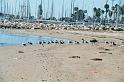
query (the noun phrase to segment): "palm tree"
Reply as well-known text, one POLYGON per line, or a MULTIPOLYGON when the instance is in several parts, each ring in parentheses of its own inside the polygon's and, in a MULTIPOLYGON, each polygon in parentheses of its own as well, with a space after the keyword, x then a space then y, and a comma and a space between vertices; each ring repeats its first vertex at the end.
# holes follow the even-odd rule
POLYGON ((78 11, 80 9, 78 7, 74 7, 74 11, 78 11))
POLYGON ((100 17, 101 15, 101 9, 99 7, 97 10, 97 17, 100 17))
POLYGON ((108 14, 110 18, 111 20, 111 18, 113 14, 113 13, 110 9, 108 14))
POLYGON ((95 28, 95 21, 96 17, 97 9, 95 6, 93 9, 94 14, 93 12, 93 24, 95 28))
POLYGON ((117 19, 118 11, 118 4, 116 4, 115 7, 115 15, 117 19))
POLYGON ((116 4, 115 7, 116 19, 116 27, 118 27, 118 25, 120 14, 120 5, 116 4))
POLYGON ((75 14, 74 19, 77 20, 78 20, 78 14, 79 8, 78 7, 74 7, 74 16, 75 14))
POLYGON ((93 9, 94 14, 93 12, 93 20, 95 24, 96 15, 97 11, 97 8, 95 6, 93 9))
POLYGON ((78 12, 78 20, 80 21, 84 19, 85 18, 85 14, 83 10, 80 9, 78 12))
POLYGON ((71 17, 75 20, 82 21, 85 17, 85 12, 77 7, 74 7, 73 12, 74 10, 74 14, 71 14, 71 17))
POLYGON ((122 17, 124 17, 124 6, 123 4, 121 8, 122 10, 122 17))
POLYGON ((104 6, 105 10, 106 9, 105 13, 106 12, 105 18, 107 19, 107 14, 109 10, 109 4, 106 3, 104 6))
POLYGON ((102 11, 99 7, 98 10, 95 6, 93 10, 94 10, 94 18, 98 20, 100 20, 100 17, 102 13, 102 11))
POLYGON ((94 14, 94 16, 96 16, 97 8, 95 7, 93 8, 94 14))
POLYGON ((113 16, 115 20, 115 18, 114 9, 113 11, 114 7, 113 4, 114 6, 114 1, 116 0, 111 0, 112 4, 112 12, 114 16, 113 16))
POLYGON ((121 20, 122 19, 124 18, 124 6, 123 4, 120 8, 120 13, 122 16, 121 20))
POLYGON ((112 6, 112 11, 114 16, 113 17, 114 21, 115 19, 115 6, 112 6))
POLYGON ((104 10, 101 10, 102 18, 103 21, 103 16, 105 12, 104 10))

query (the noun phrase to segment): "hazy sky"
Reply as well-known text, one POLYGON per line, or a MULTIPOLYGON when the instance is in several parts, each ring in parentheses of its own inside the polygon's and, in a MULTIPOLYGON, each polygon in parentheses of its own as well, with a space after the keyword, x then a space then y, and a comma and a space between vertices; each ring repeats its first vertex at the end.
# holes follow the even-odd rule
MULTIPOLYGON (((75 6, 77 6, 82 9, 87 9, 88 11, 88 15, 92 16, 92 15, 93 9, 92 11, 93 6, 99 7, 100 8, 104 8, 104 4, 106 3, 106 0, 75 0, 75 6)), ((59 17, 61 14, 62 10, 62 6, 63 0, 54 0, 54 16, 59 17)), ((30 1, 32 15, 36 16, 38 14, 35 12, 39 11, 37 10, 38 6, 39 5, 41 0, 28 0, 30 1)), ((49 3, 50 5, 48 8, 48 0, 43 0, 42 0, 43 2, 43 11, 44 9, 43 16, 45 17, 47 15, 50 16, 51 8, 51 4, 52 0, 49 0, 51 2, 49 3), (49 12, 46 14, 47 10, 49 12)), ((68 13, 66 14, 70 15, 71 4, 71 0, 64 0, 64 10, 68 13)), ((18 11, 18 6, 19 0, 8 0, 12 5, 13 3, 13 7, 15 7, 15 5, 18 11)), ((111 0, 108 0, 108 2, 111 6, 111 0)), ((20 0, 22 3, 22 1, 26 2, 26 0, 20 0)), ((119 0, 115 0, 115 2, 116 4, 119 0)), ((121 3, 124 3, 124 0, 120 0, 123 2, 121 3)))

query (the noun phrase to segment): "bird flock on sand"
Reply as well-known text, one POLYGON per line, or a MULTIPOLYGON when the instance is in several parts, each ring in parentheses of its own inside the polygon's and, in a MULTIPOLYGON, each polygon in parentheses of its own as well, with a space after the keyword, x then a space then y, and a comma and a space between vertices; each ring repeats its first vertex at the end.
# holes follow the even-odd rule
MULTIPOLYGON (((66 41, 60 40, 51 41, 53 40, 49 41, 40 41, 36 44, 42 45, 44 48, 44 44, 62 44, 60 45, 65 44, 90 44, 95 45, 95 44, 100 42, 98 40, 94 38, 88 41, 82 38, 81 41, 74 41, 70 40, 66 41)), ((115 42, 109 41, 105 41, 104 43, 109 45, 109 44, 113 46, 119 45, 115 42)), ((29 43, 22 43, 23 46, 32 45, 34 44, 31 42, 27 42, 29 43)), ((124 42, 120 42, 123 44, 124 44, 124 42)))

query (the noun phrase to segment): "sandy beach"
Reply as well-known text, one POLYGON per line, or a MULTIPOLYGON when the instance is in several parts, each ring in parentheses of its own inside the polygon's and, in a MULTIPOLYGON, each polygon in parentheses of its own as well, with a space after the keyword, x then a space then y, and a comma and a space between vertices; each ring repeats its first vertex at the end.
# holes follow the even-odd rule
POLYGON ((21 33, 32 34, 37 35, 54 37, 66 39, 71 40, 75 40, 81 42, 82 38, 88 41, 94 38, 98 40, 98 43, 97 43, 93 45, 91 43, 73 44, 45 44, 44 46, 36 44, 37 45, 19 46, 8 46, 0 47, 0 82, 124 82, 124 42, 124 32, 103 32, 83 31, 76 31, 56 30, 8 30, 6 31, 17 33, 21 33), (106 41, 110 42, 114 41, 117 45, 105 44, 106 41))

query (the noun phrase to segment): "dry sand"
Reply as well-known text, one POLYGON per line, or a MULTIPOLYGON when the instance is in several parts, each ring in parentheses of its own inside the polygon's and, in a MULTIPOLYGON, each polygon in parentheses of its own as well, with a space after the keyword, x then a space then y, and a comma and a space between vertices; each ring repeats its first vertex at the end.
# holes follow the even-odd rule
POLYGON ((82 37, 83 38, 88 41, 93 38, 95 38, 99 40, 99 42, 98 43, 94 45, 90 44, 72 44, 74 45, 68 44, 61 45, 59 44, 45 44, 44 47, 41 45, 25 46, 27 47, 21 46, 10 46, 0 47, 0 82, 124 82, 124 44, 120 43, 123 41, 124 37, 124 33, 116 32, 101 32, 81 31, 59 31, 51 30, 53 31, 41 30, 11 30, 11 32, 24 33, 29 34, 42 35, 62 38, 81 41, 82 37), (103 43, 106 41, 113 41, 117 43, 119 45, 113 46, 109 45, 111 44, 107 44, 103 43), (91 60, 95 58, 99 58, 103 60, 98 60, 91 60))

